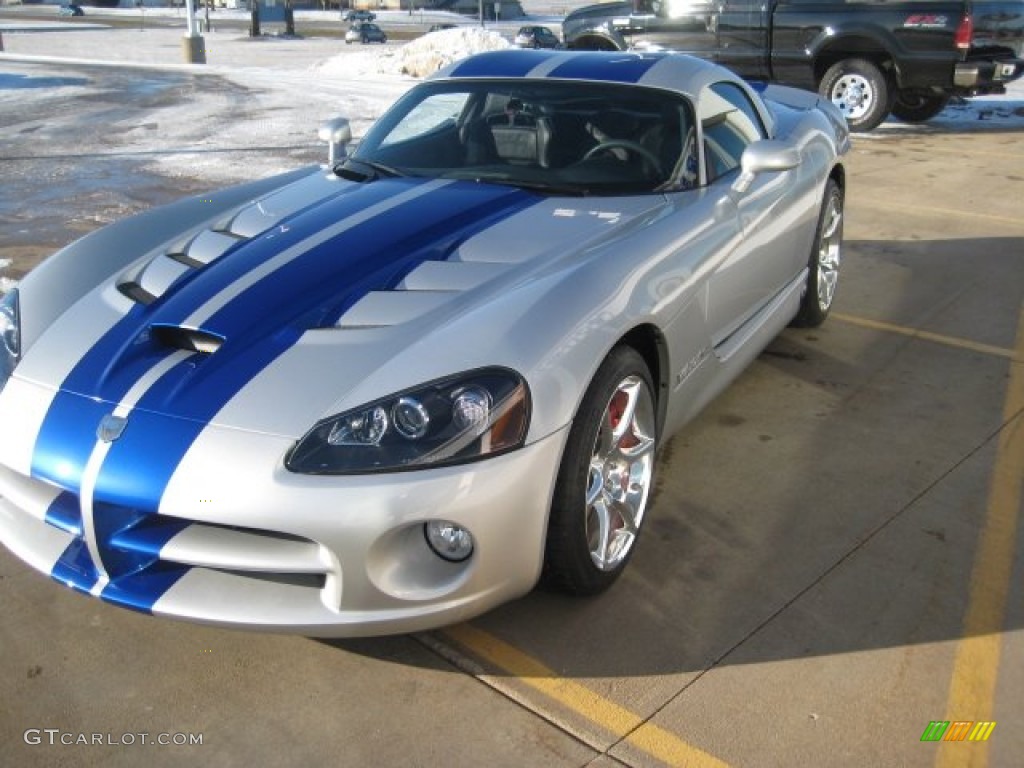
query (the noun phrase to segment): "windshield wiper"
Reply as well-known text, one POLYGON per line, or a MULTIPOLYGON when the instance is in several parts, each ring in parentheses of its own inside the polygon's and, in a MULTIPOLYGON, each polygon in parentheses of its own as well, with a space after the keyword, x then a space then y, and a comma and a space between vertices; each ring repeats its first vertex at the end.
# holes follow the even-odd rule
POLYGON ((588 196, 590 193, 588 189, 574 185, 560 184, 536 180, 520 179, 498 176, 489 176, 484 173, 468 177, 475 181, 515 187, 545 194, 579 197, 588 196))
POLYGON ((334 173, 348 180, 362 182, 375 180, 386 177, 400 177, 404 175, 400 170, 375 161, 352 157, 348 157, 341 163, 334 167, 334 173), (360 166, 367 168, 370 172, 365 171, 353 166, 360 166))

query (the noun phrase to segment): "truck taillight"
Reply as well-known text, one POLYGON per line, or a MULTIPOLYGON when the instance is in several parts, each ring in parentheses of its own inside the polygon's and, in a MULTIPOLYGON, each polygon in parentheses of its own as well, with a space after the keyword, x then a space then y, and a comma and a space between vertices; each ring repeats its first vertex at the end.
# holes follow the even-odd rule
POLYGON ((973 20, 970 14, 965 14, 962 19, 955 33, 955 46, 960 51, 967 51, 970 47, 973 36, 973 20))

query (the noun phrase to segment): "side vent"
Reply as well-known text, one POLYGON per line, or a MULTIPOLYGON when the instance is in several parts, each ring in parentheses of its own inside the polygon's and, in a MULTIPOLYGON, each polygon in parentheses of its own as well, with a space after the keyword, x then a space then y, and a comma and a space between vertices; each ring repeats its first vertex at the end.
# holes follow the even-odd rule
POLYGON ((153 325, 150 329, 153 340, 163 346, 206 354, 211 354, 217 351, 223 342, 223 338, 214 334, 199 330, 168 325, 153 325))

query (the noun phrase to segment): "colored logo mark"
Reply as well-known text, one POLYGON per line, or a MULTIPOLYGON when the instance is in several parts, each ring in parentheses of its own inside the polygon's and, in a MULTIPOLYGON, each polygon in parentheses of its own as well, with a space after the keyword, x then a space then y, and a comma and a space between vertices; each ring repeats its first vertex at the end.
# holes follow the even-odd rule
POLYGON ((932 742, 941 741, 987 741, 991 735, 996 725, 996 721, 930 721, 919 740, 932 742))

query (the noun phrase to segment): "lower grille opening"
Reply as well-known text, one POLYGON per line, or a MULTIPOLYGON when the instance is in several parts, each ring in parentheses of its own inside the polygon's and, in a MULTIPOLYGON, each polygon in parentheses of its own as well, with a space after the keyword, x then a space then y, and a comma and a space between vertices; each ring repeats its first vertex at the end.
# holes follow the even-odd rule
POLYGON ((275 573, 220 569, 211 569, 230 575, 255 580, 290 586, 310 588, 320 590, 325 586, 326 576, 321 574, 275 573))

